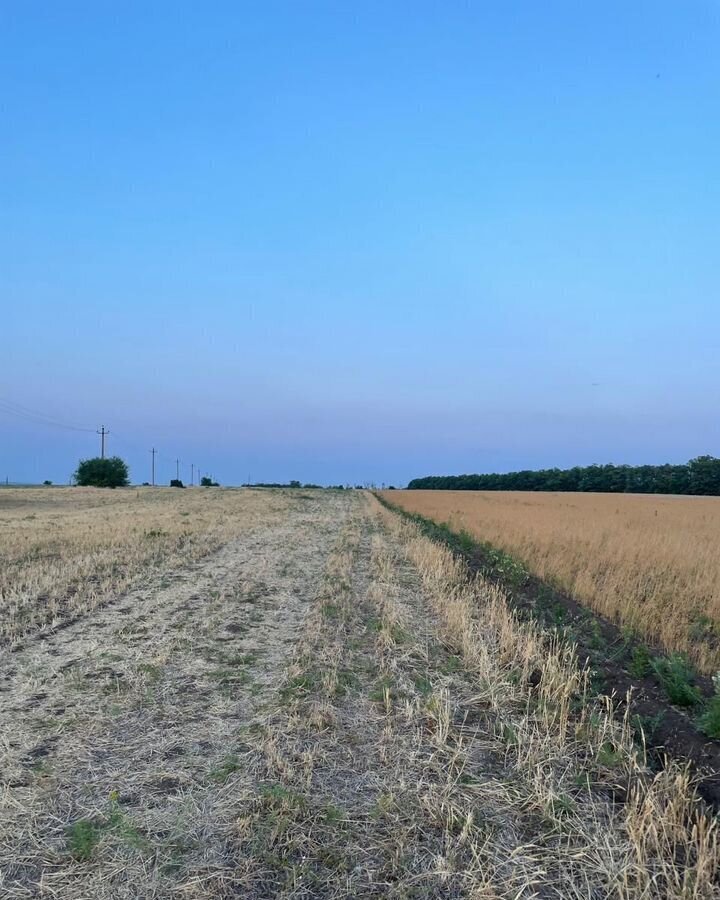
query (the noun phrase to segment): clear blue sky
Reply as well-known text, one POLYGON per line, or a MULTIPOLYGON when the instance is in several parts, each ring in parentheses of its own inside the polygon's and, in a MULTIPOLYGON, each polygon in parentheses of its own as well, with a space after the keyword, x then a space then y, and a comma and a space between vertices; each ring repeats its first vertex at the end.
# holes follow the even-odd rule
MULTIPOLYGON (((616 2, 368 2, 54 3, 18 1, 0 6, 0 396, 66 423, 110 428, 109 450, 127 456, 135 481, 148 478, 151 445, 165 455, 159 477, 170 477, 172 458, 195 463, 224 482, 265 479, 404 483, 412 476, 598 462, 678 462, 701 453, 720 454, 720 1, 616 2)), ((16 480, 66 480, 80 456, 94 455, 98 445, 92 432, 66 431, 0 412, 0 476, 16 480)))

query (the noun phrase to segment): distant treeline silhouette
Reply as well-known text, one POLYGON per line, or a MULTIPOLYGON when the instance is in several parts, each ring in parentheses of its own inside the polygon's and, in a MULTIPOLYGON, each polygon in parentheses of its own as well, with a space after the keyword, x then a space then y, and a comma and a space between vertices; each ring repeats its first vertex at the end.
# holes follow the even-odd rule
POLYGON ((407 489, 460 490, 477 490, 490 491, 499 490, 679 494, 706 495, 720 495, 720 459, 707 455, 692 459, 687 464, 641 465, 637 466, 608 464, 560 469, 527 470, 501 474, 473 474, 450 476, 429 476, 410 480, 407 489))

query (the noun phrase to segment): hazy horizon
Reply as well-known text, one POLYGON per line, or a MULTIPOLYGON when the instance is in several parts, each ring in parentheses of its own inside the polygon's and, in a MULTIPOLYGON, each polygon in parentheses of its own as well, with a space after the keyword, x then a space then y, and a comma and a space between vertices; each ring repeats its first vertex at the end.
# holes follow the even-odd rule
POLYGON ((150 447, 160 450, 156 480, 168 483, 179 457, 185 482, 192 464, 226 484, 259 481, 404 484, 413 477, 604 463, 677 463, 707 453, 720 456, 720 426, 714 402, 720 388, 718 235, 720 132, 720 5, 691 2, 513 5, 364 4, 355 10, 328 3, 124 5, 111 11, 96 4, 6 4, 0 14, 0 190, 2 318, 0 322, 0 480, 66 482, 80 459, 99 453, 98 427, 109 428, 107 452, 127 459, 134 482, 150 480, 150 447), (6 400, 86 431, 69 430, 11 414, 6 400))

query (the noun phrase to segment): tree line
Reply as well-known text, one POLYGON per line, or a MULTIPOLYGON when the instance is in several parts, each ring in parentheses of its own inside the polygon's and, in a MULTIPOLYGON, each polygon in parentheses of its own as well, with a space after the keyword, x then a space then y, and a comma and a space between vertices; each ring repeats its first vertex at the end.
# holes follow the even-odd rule
POLYGON ((608 464, 602 465, 579 466, 568 469, 527 470, 498 474, 471 474, 451 476, 431 476, 412 479, 407 489, 458 490, 480 490, 487 491, 502 490, 673 494, 720 495, 720 459, 706 455, 697 457, 684 464, 642 465, 637 466, 608 464))

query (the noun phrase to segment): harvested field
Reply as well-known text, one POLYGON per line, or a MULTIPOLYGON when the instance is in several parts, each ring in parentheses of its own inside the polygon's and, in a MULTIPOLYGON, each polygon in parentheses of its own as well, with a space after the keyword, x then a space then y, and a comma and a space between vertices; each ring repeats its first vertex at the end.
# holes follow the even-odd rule
POLYGON ((500 589, 481 579, 470 579, 462 561, 361 491, 33 492, 24 491, 0 516, 14 575, 5 573, 2 664, 2 806, 0 810, 0 893, 7 898, 357 898, 707 898, 719 896, 717 824, 698 805, 687 771, 675 765, 651 774, 630 730, 630 711, 618 718, 606 697, 592 697, 572 646, 515 617, 500 589), (50 616, 44 599, 53 580, 42 566, 55 566, 63 580, 50 616), (168 544, 146 555, 147 531, 166 532, 168 544), (18 538, 8 522, 24 523, 18 538))
POLYGON ((720 558, 716 549, 720 530, 720 497, 521 492, 395 491, 385 493, 386 499, 408 511, 426 516, 511 554, 538 577, 555 584, 612 621, 636 631, 670 651, 685 651, 703 673, 712 674, 720 669, 720 558))

